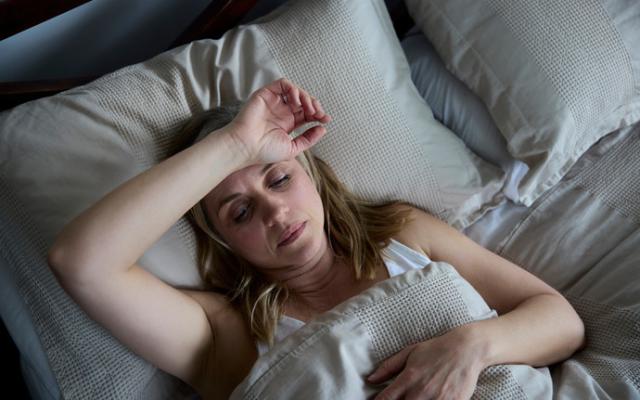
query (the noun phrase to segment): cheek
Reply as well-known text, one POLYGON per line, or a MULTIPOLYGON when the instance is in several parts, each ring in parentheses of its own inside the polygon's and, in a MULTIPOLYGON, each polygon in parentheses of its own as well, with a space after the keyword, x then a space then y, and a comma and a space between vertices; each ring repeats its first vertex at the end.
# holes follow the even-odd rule
POLYGON ((319 223, 324 223, 324 207, 321 199, 319 194, 313 185, 310 183, 308 188, 305 193, 305 200, 304 198, 305 205, 313 215, 319 223))
MULTIPOLYGON (((246 257, 252 255, 254 256, 265 252, 269 252, 267 248, 266 227, 263 223, 263 215, 258 216, 254 214, 250 222, 237 228, 226 229, 222 236, 227 239, 232 248, 237 249, 237 253, 246 257)), ((287 193, 286 200, 290 208, 291 218, 312 218, 318 226, 322 229, 324 222, 324 217, 323 204, 319 195, 312 182, 299 182, 295 189, 287 193)))
POLYGON ((239 254, 250 253, 258 249, 262 246, 263 239, 263 235, 256 223, 253 222, 237 229, 233 229, 224 236, 228 241, 227 243, 231 245, 231 247, 237 249, 239 254))

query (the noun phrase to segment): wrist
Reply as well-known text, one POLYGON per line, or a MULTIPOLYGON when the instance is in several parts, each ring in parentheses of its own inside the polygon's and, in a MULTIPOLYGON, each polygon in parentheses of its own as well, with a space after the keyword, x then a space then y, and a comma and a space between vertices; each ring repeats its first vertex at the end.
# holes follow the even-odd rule
POLYGON ((208 140, 207 146, 218 147, 222 148, 231 161, 236 170, 240 169, 253 164, 253 158, 246 148, 244 144, 240 142, 234 134, 232 128, 228 125, 208 135, 203 141, 208 140))
POLYGON ((475 321, 455 328, 458 332, 464 345, 473 356, 477 366, 480 371, 492 365, 491 360, 491 342, 490 337, 484 334, 482 330, 481 321, 475 321))

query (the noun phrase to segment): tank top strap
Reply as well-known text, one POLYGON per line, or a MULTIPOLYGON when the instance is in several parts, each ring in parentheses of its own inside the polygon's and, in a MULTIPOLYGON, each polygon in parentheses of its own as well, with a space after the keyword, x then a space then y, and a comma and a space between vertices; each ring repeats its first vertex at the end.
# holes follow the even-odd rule
POLYGON ((391 277, 416 269, 421 269, 431 263, 431 261, 428 256, 411 248, 404 244, 394 239, 390 239, 389 245, 383 249, 383 258, 385 258, 385 263, 390 276, 391 277))
MULTIPOLYGON (((428 265, 431 261, 426 255, 411 248, 398 241, 391 239, 389 245, 383 249, 382 255, 390 277, 396 276, 414 269, 421 269, 428 265)), ((275 343, 279 342, 306 324, 304 322, 289 316, 283 315, 279 321, 275 334, 275 343)), ((263 342, 256 342, 260 356, 269 350, 268 345, 263 342)))

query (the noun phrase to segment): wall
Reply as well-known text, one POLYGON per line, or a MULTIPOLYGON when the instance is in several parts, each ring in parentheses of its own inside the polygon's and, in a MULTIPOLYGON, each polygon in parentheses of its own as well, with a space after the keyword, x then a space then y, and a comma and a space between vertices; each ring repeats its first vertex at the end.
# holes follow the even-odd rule
MULTIPOLYGON (((99 76, 125 66, 146 60, 168 49, 173 42, 208 5, 213 0, 93 0, 22 32, 0 41, 0 82, 10 82, 99 76)), ((256 4, 239 23, 244 24, 274 9, 287 0, 258 0, 256 4)), ((395 6, 404 0, 385 0, 386 6, 395 6)))
POLYGON ((59 79, 101 75, 127 65, 145 60, 169 48, 171 44, 207 6, 211 0, 93 0, 22 32, 0 41, 0 82, 48 79, 59 79))

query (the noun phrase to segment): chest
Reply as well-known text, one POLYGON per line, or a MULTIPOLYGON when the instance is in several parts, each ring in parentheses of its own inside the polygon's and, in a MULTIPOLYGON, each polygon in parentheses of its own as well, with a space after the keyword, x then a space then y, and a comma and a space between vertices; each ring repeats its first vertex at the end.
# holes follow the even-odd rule
POLYGON ((284 311, 285 315, 307 323, 318 315, 359 294, 380 282, 389 278, 390 276, 384 263, 376 267, 376 275, 374 279, 364 279, 356 280, 354 276, 350 273, 345 277, 343 282, 336 284, 331 287, 331 291, 327 293, 325 297, 317 300, 315 307, 306 305, 300 302, 290 301, 285 304, 284 311))

